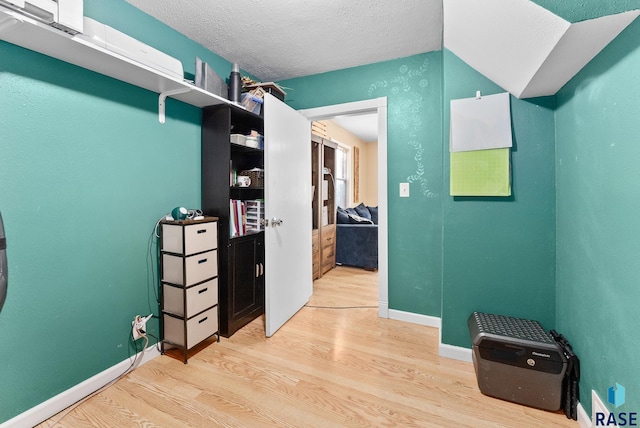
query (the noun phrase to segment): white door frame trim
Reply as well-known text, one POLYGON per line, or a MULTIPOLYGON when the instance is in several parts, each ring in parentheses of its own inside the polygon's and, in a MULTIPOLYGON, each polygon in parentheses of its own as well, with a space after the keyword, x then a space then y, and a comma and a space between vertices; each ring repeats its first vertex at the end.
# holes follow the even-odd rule
POLYGON ((387 97, 373 99, 300 110, 298 111, 312 121, 330 119, 336 116, 371 113, 377 113, 378 119, 378 220, 378 270, 379 274, 378 281, 378 317, 389 318, 388 299, 388 217, 387 172, 387 97))

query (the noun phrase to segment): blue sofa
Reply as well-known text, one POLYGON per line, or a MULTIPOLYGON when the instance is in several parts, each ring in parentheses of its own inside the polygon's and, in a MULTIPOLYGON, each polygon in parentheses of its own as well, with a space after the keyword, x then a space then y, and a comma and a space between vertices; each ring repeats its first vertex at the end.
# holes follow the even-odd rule
POLYGON ((336 238, 336 264, 345 265, 363 268, 369 270, 376 270, 378 267, 378 224, 377 207, 369 207, 361 204, 356 207, 344 209, 338 206, 337 213, 336 238))

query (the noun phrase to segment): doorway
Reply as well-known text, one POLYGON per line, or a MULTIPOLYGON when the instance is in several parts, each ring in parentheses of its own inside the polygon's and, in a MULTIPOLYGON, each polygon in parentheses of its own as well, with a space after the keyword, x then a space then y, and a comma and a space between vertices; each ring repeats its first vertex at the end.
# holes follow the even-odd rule
POLYGON ((336 116, 373 113, 377 114, 378 128, 378 248, 378 316, 382 318, 388 318, 388 213, 387 190, 387 101, 386 97, 374 99, 301 110, 299 112, 312 121, 332 119, 336 116))

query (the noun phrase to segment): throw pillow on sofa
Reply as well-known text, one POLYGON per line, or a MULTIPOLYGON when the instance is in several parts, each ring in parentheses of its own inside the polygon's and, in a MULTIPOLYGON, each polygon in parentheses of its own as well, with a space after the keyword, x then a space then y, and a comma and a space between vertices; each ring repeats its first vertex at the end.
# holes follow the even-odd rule
POLYGON ((337 224, 374 224, 369 218, 361 217, 354 208, 350 208, 344 209, 338 206, 337 211, 337 224))
POLYGON ((339 207, 337 209, 337 224, 349 224, 350 222, 348 214, 343 208, 339 207))
POLYGON ((371 220, 372 220, 370 212, 368 208, 362 203, 359 204, 359 205, 354 208, 358 216, 371 220))
POLYGON ((370 214, 370 217, 372 221, 374 224, 378 224, 378 208, 377 206, 375 207, 368 206, 367 208, 370 214))

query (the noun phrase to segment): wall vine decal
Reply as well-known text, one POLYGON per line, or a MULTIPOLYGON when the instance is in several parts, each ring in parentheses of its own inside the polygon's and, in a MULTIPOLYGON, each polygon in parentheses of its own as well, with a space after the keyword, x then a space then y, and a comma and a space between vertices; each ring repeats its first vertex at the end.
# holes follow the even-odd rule
POLYGON ((413 69, 406 65, 401 65, 399 69, 399 75, 387 80, 377 81, 370 85, 368 92, 369 97, 373 98, 376 91, 384 91, 393 100, 387 106, 394 120, 394 125, 406 132, 407 142, 414 150, 414 160, 416 164, 416 170, 406 178, 408 182, 419 184, 421 193, 430 199, 439 195, 430 189, 429 182, 425 176, 424 155, 424 148, 418 137, 420 129, 423 124, 422 118, 424 105, 424 100, 420 90, 426 88, 429 84, 426 74, 429 68, 429 59, 425 58, 420 67, 413 69))

